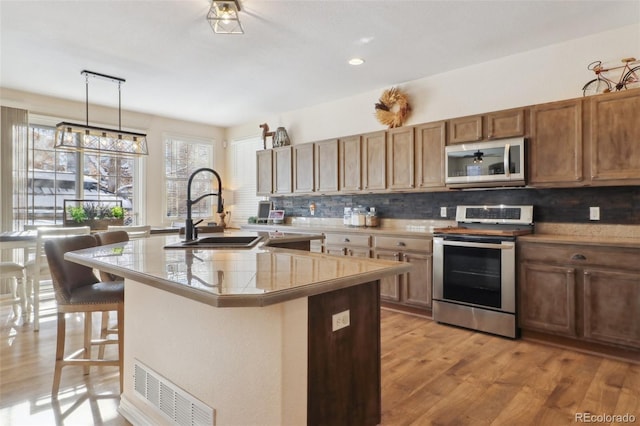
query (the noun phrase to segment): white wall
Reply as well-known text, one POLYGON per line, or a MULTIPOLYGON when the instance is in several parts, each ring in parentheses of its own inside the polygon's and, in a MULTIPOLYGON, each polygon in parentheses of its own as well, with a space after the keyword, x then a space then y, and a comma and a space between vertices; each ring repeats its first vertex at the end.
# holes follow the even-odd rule
MULTIPOLYGON (((640 60, 640 23, 578 39, 510 56, 445 73, 412 81, 399 85, 409 96, 412 112, 405 125, 409 125, 474 114, 582 96, 581 90, 584 84, 594 77, 592 72, 587 70, 587 65, 594 60, 601 60, 608 65, 617 65, 622 57, 637 56, 640 60)), ((261 134, 258 125, 266 121, 271 128, 286 126, 293 144, 314 141, 385 129, 374 117, 374 105, 382 92, 390 86, 378 90, 295 111, 258 118, 242 125, 229 128, 226 137, 230 140, 261 134)))
MULTIPOLYGON (((214 147, 215 169, 224 175, 225 156, 223 145, 224 129, 219 127, 122 110, 122 127, 129 130, 145 132, 147 135, 149 154, 144 160, 145 182, 146 186, 141 193, 146 205, 145 216, 140 220, 141 224, 157 225, 168 224, 163 215, 164 209, 164 151, 163 136, 167 134, 215 141, 214 147)), ((54 123, 62 119, 75 122, 84 123, 86 119, 85 103, 66 100, 3 88, 0 101, 3 106, 27 109, 32 114, 51 117, 54 123)), ((117 125, 118 115, 117 108, 109 108, 97 106, 89 103, 89 124, 98 126, 113 127, 117 125)))

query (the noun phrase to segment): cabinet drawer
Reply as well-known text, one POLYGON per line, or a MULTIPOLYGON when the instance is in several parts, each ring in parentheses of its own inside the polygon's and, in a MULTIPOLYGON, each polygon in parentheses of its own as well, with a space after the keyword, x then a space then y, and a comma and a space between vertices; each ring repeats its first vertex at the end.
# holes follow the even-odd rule
POLYGON ((605 266, 628 270, 640 271, 640 249, 617 247, 576 245, 554 244, 520 243, 520 261, 535 261, 547 263, 580 266, 605 266))
POLYGON ((359 246, 370 247, 370 235, 344 234, 326 234, 325 239, 325 245, 339 245, 344 247, 353 246, 359 246))
POLYGON ((397 237, 375 236, 374 239, 374 247, 377 249, 382 249, 398 251, 413 251, 432 252, 432 238, 421 238, 397 237))

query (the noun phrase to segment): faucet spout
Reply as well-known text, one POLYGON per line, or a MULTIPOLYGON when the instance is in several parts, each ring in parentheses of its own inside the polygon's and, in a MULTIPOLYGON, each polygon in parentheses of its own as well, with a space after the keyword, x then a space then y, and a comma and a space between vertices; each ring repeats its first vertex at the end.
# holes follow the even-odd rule
POLYGON ((222 185, 220 176, 216 171, 210 168, 199 168, 192 173, 188 179, 187 196, 187 216, 185 226, 185 241, 193 241, 195 236, 195 229, 192 217, 192 206, 200 201, 204 198, 210 196, 217 196, 217 213, 219 214, 223 212, 224 208, 222 196, 222 185), (202 172, 210 172, 216 177, 218 186, 217 193, 209 193, 200 196, 193 201, 191 197, 191 188, 194 177, 202 172))

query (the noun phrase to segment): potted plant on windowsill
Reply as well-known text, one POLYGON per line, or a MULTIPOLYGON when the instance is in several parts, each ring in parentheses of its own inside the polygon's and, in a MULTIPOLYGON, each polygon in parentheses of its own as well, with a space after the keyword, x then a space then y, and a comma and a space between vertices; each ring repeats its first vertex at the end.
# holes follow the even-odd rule
POLYGON ((121 201, 103 201, 81 200, 64 200, 64 209, 65 213, 64 226, 90 226, 92 230, 106 230, 109 225, 123 225, 124 221, 124 211, 121 201))

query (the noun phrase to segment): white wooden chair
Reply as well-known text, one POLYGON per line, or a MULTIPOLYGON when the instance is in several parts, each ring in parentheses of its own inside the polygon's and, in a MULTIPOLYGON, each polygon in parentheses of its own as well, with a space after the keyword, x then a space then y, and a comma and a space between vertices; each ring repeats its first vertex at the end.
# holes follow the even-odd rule
POLYGON ((124 231, 128 233, 130 239, 141 238, 146 238, 150 236, 151 225, 139 225, 123 226, 109 225, 107 231, 124 231))
POLYGON ((8 278, 12 279, 11 286, 11 296, 14 309, 14 313, 17 317, 18 313, 16 303, 20 303, 22 310, 22 314, 26 315, 26 296, 25 289, 27 280, 24 266, 18 263, 10 261, 2 261, 0 264, 0 279, 8 278))
POLYGON ((32 303, 34 315, 34 331, 39 331, 40 309, 40 282, 43 276, 48 278, 50 275, 46 257, 44 250, 44 242, 49 239, 63 238, 74 235, 90 234, 90 226, 84 226, 82 227, 39 227, 37 230, 37 237, 35 253, 35 257, 31 259, 25 264, 27 279, 29 285, 26 291, 27 295, 32 297, 32 303))

